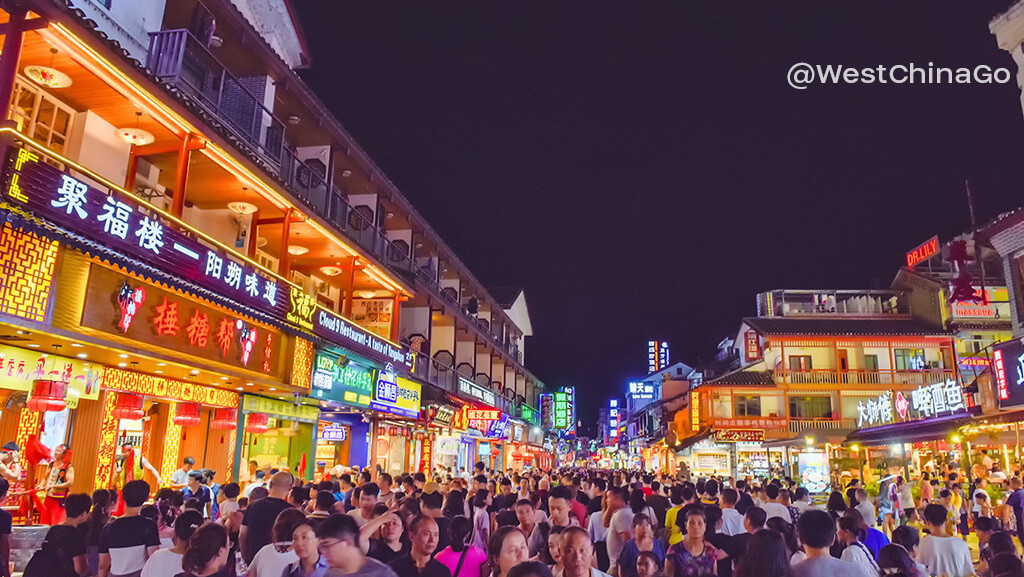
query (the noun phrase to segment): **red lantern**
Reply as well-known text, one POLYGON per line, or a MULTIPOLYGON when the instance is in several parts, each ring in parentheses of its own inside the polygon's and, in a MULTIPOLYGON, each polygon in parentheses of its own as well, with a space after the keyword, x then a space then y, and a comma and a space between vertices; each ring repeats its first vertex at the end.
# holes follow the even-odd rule
POLYGON ((136 420, 140 419, 144 416, 145 412, 143 407, 144 403, 144 396, 139 394, 121 392, 117 393, 116 404, 111 414, 116 418, 128 420, 136 420))
POLYGON ((201 422, 200 413, 200 405, 195 403, 177 403, 175 410, 175 414, 172 420, 174 424, 181 426, 193 426, 197 425, 201 422))
POLYGON ((27 403, 27 408, 40 412, 58 412, 63 410, 66 406, 66 399, 68 383, 63 381, 39 380, 34 380, 33 385, 32 394, 27 403))
POLYGON ((397 427, 390 427, 388 431, 390 436, 397 436, 397 427))
POLYGON ((214 419, 210 424, 210 428, 218 430, 234 430, 237 426, 237 409, 223 408, 215 410, 214 419))
POLYGON ((247 432, 255 434, 262 434, 268 432, 268 415, 264 413, 250 413, 247 417, 247 422, 245 429, 247 432))
POLYGON ((420 441, 424 440, 424 433, 417 433, 416 438, 416 440, 420 440, 420 441))

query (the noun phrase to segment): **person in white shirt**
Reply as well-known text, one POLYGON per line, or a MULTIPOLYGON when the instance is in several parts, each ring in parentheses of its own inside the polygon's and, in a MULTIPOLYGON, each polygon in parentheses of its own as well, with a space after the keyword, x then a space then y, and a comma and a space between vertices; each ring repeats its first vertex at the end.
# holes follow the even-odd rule
POLYGON ((189 539, 195 531, 204 521, 202 514, 193 510, 184 510, 174 521, 173 547, 158 550, 149 557, 141 573, 141 577, 173 577, 183 572, 181 561, 189 539))
POLYGON ((244 494, 245 497, 250 497, 254 489, 258 487, 267 487, 265 476, 266 474, 264 470, 260 470, 255 473, 253 482, 248 484, 245 489, 244 494))
POLYGON ((194 459, 191 457, 185 457, 183 460, 183 466, 171 474, 170 483, 170 488, 177 490, 181 490, 188 485, 189 477, 189 472, 194 468, 194 459))
POLYGON ((604 517, 607 521, 608 533, 606 538, 610 566, 610 570, 614 571, 618 558, 621 554, 625 544, 629 539, 633 538, 632 529, 633 512, 627 505, 629 490, 624 487, 614 487, 608 491, 609 508, 604 517))
POLYGON ((917 554, 917 561, 925 565, 930 575, 942 575, 946 577, 968 577, 975 574, 970 550, 966 542, 946 533, 947 509, 936 502, 925 507, 923 517, 925 528, 931 533, 922 538, 917 554))
POLYGON ((792 517, 787 507, 778 501, 779 497, 779 486, 774 484, 768 484, 765 489, 765 493, 768 499, 764 504, 760 506, 767 514, 767 518, 781 518, 788 523, 792 523, 792 517))
MULTIPOLYGON (((561 542, 562 546, 562 561, 564 568, 563 577, 609 577, 608 574, 594 568, 594 547, 586 531, 580 527, 570 527, 562 532, 561 542)), ((623 508, 631 512, 627 506, 623 508)))
POLYGON ((846 546, 841 555, 841 560, 851 563, 859 568, 864 577, 875 577, 879 574, 878 567, 873 554, 860 540, 862 529, 856 518, 846 517, 841 517, 838 522, 837 538, 846 546))
POLYGON ((875 527, 877 523, 877 513, 874 505, 869 498, 865 489, 861 488, 856 490, 855 495, 858 503, 855 507, 856 510, 860 512, 865 523, 870 527, 875 527))
POLYGON ((987 484, 987 480, 983 478, 979 478, 975 489, 972 498, 973 505, 972 510, 975 518, 982 515, 982 503, 988 501, 988 494, 986 490, 987 484), (981 500, 977 499, 979 495, 983 496, 981 500))
POLYGON ((992 458, 988 454, 986 449, 982 449, 981 452, 983 456, 982 459, 982 465, 986 471, 990 471, 992 468, 994 463, 992 458))
POLYGON ((818 509, 810 503, 809 490, 805 487, 797 487, 794 491, 794 499, 793 506, 797 508, 802 513, 811 510, 818 509))
POLYGON ((744 516, 735 509, 736 502, 738 501, 738 492, 734 489, 729 488, 722 491, 721 496, 722 523, 721 532, 725 535, 732 536, 741 534, 745 532, 744 523, 744 516))

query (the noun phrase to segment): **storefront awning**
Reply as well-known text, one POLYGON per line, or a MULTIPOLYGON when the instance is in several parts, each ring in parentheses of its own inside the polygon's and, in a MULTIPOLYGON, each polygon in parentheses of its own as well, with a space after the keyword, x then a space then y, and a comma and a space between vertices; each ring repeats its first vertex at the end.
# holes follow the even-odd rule
POLYGON ((808 429, 798 434, 793 438, 765 441, 762 445, 767 448, 775 448, 805 446, 817 446, 827 442, 836 441, 835 445, 854 431, 851 429, 808 429))
MULTIPOLYGON (((971 424, 976 420, 971 411, 952 415, 917 421, 897 423, 853 431, 844 441, 844 445, 858 444, 866 446, 877 446, 903 442, 907 443, 920 442, 944 439, 963 426, 971 424)), ((980 412, 980 407, 975 408, 980 412)))

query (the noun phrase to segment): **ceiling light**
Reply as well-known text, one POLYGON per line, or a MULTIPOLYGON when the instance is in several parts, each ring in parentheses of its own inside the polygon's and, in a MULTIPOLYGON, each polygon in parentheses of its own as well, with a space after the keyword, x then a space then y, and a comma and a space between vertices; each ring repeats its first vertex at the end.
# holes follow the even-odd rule
POLYGON ((127 354, 123 354, 123 353, 119 355, 120 358, 125 359, 129 357, 129 355, 127 354))
POLYGON ((343 269, 337 266, 330 265, 320 266, 319 270, 324 274, 332 277, 337 275, 344 271, 343 269))
POLYGON ((376 291, 368 290, 361 290, 359 291, 355 291, 355 295, 361 298, 366 299, 371 299, 376 297, 376 291))
POLYGON ((136 127, 132 127, 116 129, 115 133, 121 140, 130 145, 137 145, 141 146, 150 144, 154 142, 155 138, 153 134, 139 127, 139 125, 142 113, 137 111, 136 114, 136 127))
POLYGON ((189 372, 193 375, 198 375, 200 371, 197 369, 193 369, 189 372))
POLYGON ((346 169, 341 172, 341 176, 346 178, 351 176, 352 175, 352 171, 348 169, 346 169))
POLYGON ((226 376, 222 376, 221 375, 220 380, 227 380, 230 378, 226 376))
POLYGON ((257 248, 261 248, 267 245, 268 241, 265 237, 258 237, 257 242, 257 248))
POLYGON ((161 362, 157 363, 157 366, 166 366, 166 363, 164 362, 161 362))
POLYGON ((164 372, 161 370, 155 370, 157 371, 153 371, 158 374, 162 374, 164 372))
POLYGON ((270 391, 276 391, 276 388, 269 388, 270 391))
POLYGON ((303 246, 299 245, 290 245, 287 250, 291 254, 297 256, 305 254, 309 252, 309 249, 303 246))
POLYGON ((122 363, 118 363, 118 366, 122 368, 123 368, 127 366, 127 363, 121 362, 122 363))
POLYGON ((236 390, 238 391, 242 391, 245 389, 242 387, 236 387, 236 390))
POLYGON ((89 356, 85 353, 79 353, 78 355, 77 353, 77 358, 82 359, 84 359, 88 357, 89 356))
POLYGON ((257 206, 248 202, 238 201, 228 202, 227 206, 231 211, 243 216, 254 213, 258 210, 257 206))
POLYGON ((288 124, 294 126, 299 124, 300 122, 300 117, 296 115, 288 115, 287 120, 288 124))
POLYGON ((30 347, 37 348, 41 345, 34 343, 29 343, 28 346, 30 347))
POLYGON ((25 334, 24 331, 20 330, 18 330, 17 329, 16 334, 20 335, 25 334))
POLYGON ((24 68, 24 73, 33 81, 41 85, 52 88, 64 88, 72 85, 72 80, 67 74, 52 67, 54 57, 58 51, 54 48, 51 48, 51 53, 50 66, 31 65, 24 68))
POLYGON ((253 386, 253 383, 252 382, 248 382, 244 384, 247 386, 253 386))
POLYGON ((84 346, 84 345, 77 343, 72 343, 71 346, 74 347, 79 348, 84 346))

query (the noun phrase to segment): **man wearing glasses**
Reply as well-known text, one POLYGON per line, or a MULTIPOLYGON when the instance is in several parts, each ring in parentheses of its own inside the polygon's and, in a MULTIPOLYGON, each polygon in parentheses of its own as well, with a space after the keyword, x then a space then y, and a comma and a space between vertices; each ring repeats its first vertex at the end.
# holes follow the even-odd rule
POLYGON ((359 529, 354 519, 347 515, 332 515, 321 524, 318 532, 320 554, 329 564, 328 577, 397 577, 396 573, 388 566, 375 559, 366 557, 360 548, 358 542, 359 529))

